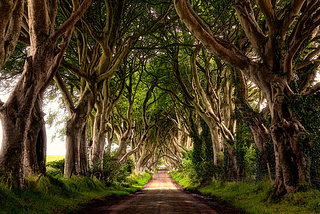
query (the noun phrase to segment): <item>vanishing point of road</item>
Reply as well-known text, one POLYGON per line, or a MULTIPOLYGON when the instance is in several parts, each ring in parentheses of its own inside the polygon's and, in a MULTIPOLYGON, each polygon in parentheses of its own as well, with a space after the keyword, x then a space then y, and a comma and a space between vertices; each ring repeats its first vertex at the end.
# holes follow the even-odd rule
POLYGON ((78 213, 97 213, 101 214, 105 213, 112 214, 204 214, 208 213, 213 214, 243 214, 243 212, 235 210, 214 200, 206 199, 196 195, 184 192, 182 188, 170 177, 170 174, 165 173, 166 169, 163 167, 159 167, 158 173, 152 174, 152 178, 143 190, 114 204, 107 203, 99 203, 93 207, 88 207, 78 213))

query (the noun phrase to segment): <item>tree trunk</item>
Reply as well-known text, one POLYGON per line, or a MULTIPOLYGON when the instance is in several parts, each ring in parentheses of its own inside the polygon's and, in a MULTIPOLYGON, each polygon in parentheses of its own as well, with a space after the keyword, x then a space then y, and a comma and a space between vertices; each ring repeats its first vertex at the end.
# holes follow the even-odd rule
POLYGON ((236 153, 235 149, 231 146, 227 146, 225 149, 224 161, 225 167, 224 165, 225 171, 225 178, 226 180, 233 181, 237 180, 237 170, 236 157, 236 153))
POLYGON ((2 68, 9 59, 14 51, 17 42, 20 34, 23 15, 25 2, 22 0, 14 0, 16 1, 8 0, 2 0, 0 6, 1 15, 0 16, 0 71, 2 68))
POLYGON ((93 106, 94 99, 92 91, 90 89, 86 88, 77 106, 72 113, 70 118, 67 122, 66 129, 66 153, 64 174, 71 176, 72 174, 77 175, 84 175, 84 176, 88 175, 88 166, 87 161, 88 163, 87 152, 87 126, 88 118, 93 106))
POLYGON ((106 153, 109 154, 111 153, 111 149, 112 145, 113 137, 111 137, 109 136, 113 134, 111 133, 107 133, 107 142, 106 153))
MULTIPOLYGON (((55 60, 60 51, 56 46, 58 39, 70 29, 74 25, 89 6, 92 0, 84 0, 76 12, 72 14, 70 18, 55 31, 55 20, 56 16, 57 2, 53 2, 49 7, 45 1, 33 0, 28 0, 28 20, 30 40, 30 48, 23 72, 19 80, 15 86, 5 104, 2 103, 0 111, 1 115, 1 120, 3 127, 3 138, 2 147, 0 153, 0 170, 10 173, 18 186, 23 185, 23 160, 25 143, 30 125, 31 121, 31 114, 36 100, 40 90, 44 91, 48 84, 53 79, 53 74, 56 70, 51 66, 58 66, 55 60)), ((66 47, 67 42, 63 41, 61 48, 66 47)))
POLYGON ((105 142, 106 133, 105 122, 103 118, 102 118, 104 115, 102 106, 98 104, 97 107, 97 111, 95 117, 93 131, 93 142, 90 149, 90 155, 89 159, 90 163, 90 166, 94 174, 95 173, 101 173, 103 168, 103 158, 105 142))
POLYGON ((42 173, 42 174, 46 174, 46 149, 47 143, 45 123, 44 118, 44 114, 42 111, 42 95, 39 95, 35 103, 33 110, 31 120, 31 124, 28 133, 25 145, 24 162, 24 173, 26 176, 30 176, 42 173))
POLYGON ((105 135, 107 134, 100 131, 98 131, 93 140, 92 149, 91 147, 90 154, 90 166, 93 171, 93 173, 99 173, 102 171, 103 167, 103 159, 105 143, 105 135))
POLYGON ((118 160, 122 160, 121 159, 126 153, 127 148, 128 144, 128 139, 130 138, 132 130, 132 126, 131 123, 128 124, 129 126, 126 132, 121 136, 119 144, 118 155, 117 154, 118 160))
POLYGON ((237 69, 236 70, 232 73, 234 77, 235 91, 236 96, 235 101, 236 109, 236 114, 239 115, 238 121, 245 122, 250 129, 253 136, 256 147, 259 153, 259 160, 258 160, 260 167, 259 167, 262 171, 262 176, 260 173, 257 177, 265 177, 268 172, 267 164, 273 162, 267 159, 270 158, 269 147, 268 149, 271 138, 269 131, 264 124, 264 119, 261 114, 257 112, 249 105, 248 100, 248 95, 247 84, 243 74, 237 69))
POLYGON ((222 151, 222 146, 219 137, 219 127, 216 125, 212 126, 214 127, 210 126, 209 127, 211 135, 213 150, 213 161, 215 166, 219 165, 218 164, 218 153, 222 151))
POLYGON ((258 125, 254 125, 250 126, 250 129, 253 136, 256 147, 259 153, 259 157, 258 161, 260 166, 261 172, 258 176, 259 177, 266 177, 268 174, 268 164, 273 166, 274 161, 270 161, 271 155, 270 151, 269 153, 270 148, 269 147, 271 139, 269 138, 271 137, 269 132, 263 124, 256 124, 258 125))
MULTIPOLYGON (((85 155, 81 155, 81 152, 84 152, 86 154, 83 147, 83 142, 86 142, 86 139, 83 139, 84 135, 85 135, 84 132, 86 132, 86 122, 88 121, 85 121, 79 117, 78 118, 79 113, 76 113, 72 115, 72 117, 67 121, 66 130, 66 150, 65 165, 64 174, 68 176, 71 176, 72 174, 77 175, 86 175, 87 171, 87 169, 81 169, 80 160, 81 162, 80 156, 81 157, 87 159, 85 155)), ((81 161, 86 161, 87 160, 83 160, 81 161)))
MULTIPOLYGON (((24 143, 26 138, 28 126, 29 126, 28 122, 30 117, 30 112, 27 111, 25 117, 21 117, 16 118, 15 115, 22 111, 15 111, 13 107, 17 107, 18 110, 19 102, 10 102, 12 107, 10 108, 3 107, 6 109, 1 112, 1 119, 3 135, 2 145, 0 153, 0 168, 3 173, 7 173, 12 175, 7 175, 13 178, 14 182, 19 186, 23 185, 23 175, 22 171, 23 167, 23 159, 24 143)), ((26 108, 31 110, 31 107, 26 108)), ((21 95, 17 97, 22 97, 21 95)))
POLYGON ((80 156, 79 151, 80 153, 79 143, 81 139, 82 135, 83 127, 84 129, 85 124, 81 123, 79 123, 78 118, 75 113, 67 122, 66 129, 66 150, 65 163, 64 174, 70 176, 73 174, 75 175, 79 175, 80 167, 80 160, 79 158, 80 156))
POLYGON ((143 171, 145 166, 143 164, 144 159, 146 155, 146 146, 147 142, 145 142, 141 148, 141 153, 139 158, 136 164, 136 171, 141 172, 143 171))
POLYGON ((23 179, 23 156, 25 144, 31 120, 31 113, 32 111, 39 92, 44 82, 46 82, 46 73, 54 57, 52 56, 54 48, 46 43, 44 45, 37 45, 31 46, 30 54, 25 65, 24 71, 21 77, 11 93, 6 103, 1 108, 1 120, 3 128, 3 138, 2 147, 0 155, 0 168, 8 172, 12 172, 14 179, 18 180, 18 185, 22 185, 23 179))
POLYGON ((277 196, 292 192, 300 185, 310 185, 310 158, 303 154, 302 150, 307 151, 310 149, 310 145, 302 141, 303 138, 306 134, 304 128, 292 113, 288 106, 284 101, 286 80, 280 80, 271 84, 271 95, 267 97, 271 115, 271 134, 274 144, 275 155, 276 171, 275 188, 277 196))
POLYGON ((88 176, 88 154, 87 137, 87 126, 88 128, 87 121, 85 125, 83 128, 81 135, 82 135, 80 139, 79 148, 80 167, 79 170, 80 170, 79 173, 81 175, 88 176))
MULTIPOLYGON (((249 58, 246 54, 242 52, 232 43, 217 36, 213 36, 211 31, 200 19, 193 10, 188 1, 182 0, 174 0, 175 7, 178 14, 191 32, 199 39, 208 50, 228 63, 238 69, 260 88, 267 100, 271 115, 271 135, 274 143, 276 170, 275 189, 276 195, 280 196, 284 194, 292 192, 297 189, 300 184, 310 186, 310 160, 304 152, 310 149, 309 143, 304 140, 306 133, 303 127, 300 123, 292 114, 287 104, 283 101, 285 97, 290 98, 293 94, 288 84, 298 75, 296 68, 300 61, 295 57, 303 52, 309 43, 308 40, 313 38, 314 30, 318 31, 318 23, 315 24, 317 17, 310 15, 319 10, 314 1, 293 1, 287 4, 283 4, 283 8, 279 8, 280 10, 291 6, 294 10, 286 10, 285 9, 280 22, 277 16, 273 15, 275 11, 269 1, 257 1, 254 3, 250 1, 240 1, 233 5, 240 23, 247 37, 259 58, 258 62, 253 58, 249 58), (268 29, 268 33, 264 34, 254 17, 254 7, 257 6, 265 16, 266 20, 266 24, 265 29, 268 29), (307 15, 303 18, 297 18, 300 13, 309 14, 309 20, 307 15)), ((312 54, 305 59, 313 57, 312 54)))

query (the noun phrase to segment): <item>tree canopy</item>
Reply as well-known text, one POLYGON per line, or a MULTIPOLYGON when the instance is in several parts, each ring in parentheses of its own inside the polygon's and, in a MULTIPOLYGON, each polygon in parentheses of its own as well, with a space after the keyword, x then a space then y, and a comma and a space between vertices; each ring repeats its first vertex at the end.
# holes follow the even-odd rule
POLYGON ((155 168, 160 164, 165 164, 172 169, 191 164, 197 178, 204 181, 211 178, 233 180, 271 176, 275 179, 275 197, 298 190, 300 185, 311 186, 318 177, 319 160, 318 129, 318 100, 320 85, 317 79, 319 60, 319 45, 320 3, 316 0, 285 1, 263 0, 256 1, 236 0, 203 1, 199 0, 111 0, 23 1, 19 0, 5 1, 0 4, 0 46, 1 90, 11 91, 7 102, 1 102, 0 117, 3 128, 3 140, 0 155, 0 172, 7 174, 13 173, 18 185, 23 185, 24 176, 45 173, 46 135, 43 107, 46 99, 45 91, 54 90, 50 97, 61 96, 65 107, 60 110, 67 112, 64 132, 67 150, 64 171, 68 175, 104 177, 104 157, 114 157, 118 166, 133 158, 138 171, 155 168))

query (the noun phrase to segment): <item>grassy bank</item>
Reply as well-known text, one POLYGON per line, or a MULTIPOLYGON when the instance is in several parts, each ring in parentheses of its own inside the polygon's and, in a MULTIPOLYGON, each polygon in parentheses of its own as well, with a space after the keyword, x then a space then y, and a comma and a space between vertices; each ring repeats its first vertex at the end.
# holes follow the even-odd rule
POLYGON ((248 183, 238 182, 220 182, 214 181, 207 185, 202 187, 197 183, 192 182, 188 177, 181 173, 172 173, 172 177, 187 190, 196 191, 202 194, 213 196, 247 212, 254 214, 271 214, 276 213, 287 214, 300 213, 309 214, 320 213, 320 194, 319 190, 311 189, 303 192, 299 192, 286 195, 279 201, 275 201, 268 199, 268 195, 272 192, 272 183, 269 181, 252 182, 248 183))
POLYGON ((37 181, 33 178, 27 179, 25 183, 25 187, 18 191, 11 189, 7 180, 1 180, 0 185, 0 214, 13 213, 17 214, 40 213, 69 213, 78 209, 95 199, 102 199, 109 196, 117 197, 135 192, 142 189, 141 185, 145 184, 152 177, 146 173, 144 174, 136 174, 131 176, 128 183, 121 185, 116 183, 108 187, 104 186, 99 180, 86 177, 80 178, 76 177, 66 178, 61 176, 51 177, 53 176, 46 177, 42 177, 37 181))

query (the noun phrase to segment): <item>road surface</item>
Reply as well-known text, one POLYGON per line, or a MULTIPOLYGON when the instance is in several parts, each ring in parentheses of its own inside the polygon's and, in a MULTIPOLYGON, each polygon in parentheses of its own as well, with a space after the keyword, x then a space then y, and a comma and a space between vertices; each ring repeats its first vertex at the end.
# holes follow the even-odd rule
POLYGON ((120 214, 204 214, 208 213, 213 214, 230 214, 243 213, 234 210, 226 205, 222 205, 217 202, 210 199, 204 199, 198 196, 184 192, 180 186, 176 184, 169 174, 165 173, 165 168, 159 168, 158 173, 152 174, 152 178, 142 191, 126 198, 115 203, 105 202, 107 203, 98 203, 79 212, 80 213, 96 213, 103 214, 101 213, 120 214))

